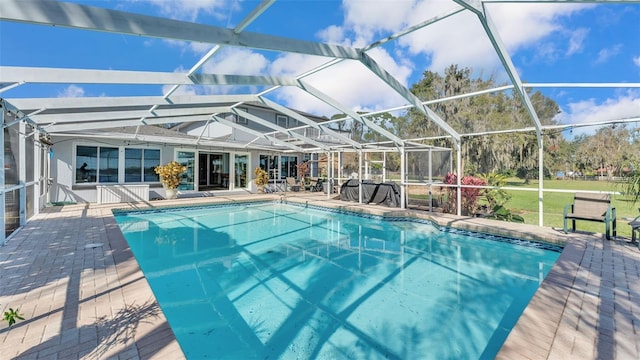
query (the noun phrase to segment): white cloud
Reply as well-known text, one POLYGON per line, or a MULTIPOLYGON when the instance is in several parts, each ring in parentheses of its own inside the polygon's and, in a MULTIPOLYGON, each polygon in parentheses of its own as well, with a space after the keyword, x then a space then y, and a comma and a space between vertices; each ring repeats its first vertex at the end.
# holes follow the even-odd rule
MULTIPOLYGON (((351 60, 346 60, 303 79, 313 86, 350 109, 366 111, 379 110, 407 103, 381 80, 359 62, 351 60)), ((300 90, 293 88, 289 88, 278 91, 278 98, 294 108, 319 115, 331 116, 339 111, 323 103, 311 98, 300 90)), ((289 75, 298 74, 325 63, 328 59, 293 54, 280 57, 272 66, 273 74, 282 75, 289 75)), ((409 66, 399 64, 383 49, 377 48, 368 53, 378 64, 386 69, 400 82, 406 84, 412 70, 409 66)))
MULTIPOLYGON (((501 68, 499 61, 477 17, 468 10, 426 27, 402 38, 394 46, 374 49, 368 53, 402 83, 409 87, 408 80, 416 66, 411 55, 420 55, 431 61, 428 69, 440 72, 453 63, 490 74, 501 68)), ((588 33, 586 29, 564 29, 559 20, 589 6, 565 4, 519 4, 513 7, 506 4, 489 4, 489 12, 508 50, 512 53, 524 47, 538 46, 539 53, 549 58, 579 52, 588 33), (540 45, 540 40, 558 32, 566 38, 566 51, 560 51, 555 45, 548 43, 540 45)), ((413 25, 443 14, 457 7, 452 1, 378 1, 374 7, 369 1, 343 0, 344 23, 331 25, 315 34, 323 41, 350 46, 363 46, 413 25)), ((310 83, 351 108, 369 110, 394 106, 406 102, 362 65, 353 61, 344 61, 338 65, 309 77, 310 83), (339 81, 349 77, 349 82, 339 81)), ((269 74, 295 76, 328 60, 315 57, 288 53, 280 57, 271 64, 269 74)), ((328 108, 295 90, 285 89, 278 92, 280 98, 290 106, 306 111, 327 114, 328 108)), ((421 72, 427 69, 417 69, 421 72)))
MULTIPOLYGON (((197 95, 196 87, 183 85, 177 88, 174 92, 172 92, 171 96, 179 96, 186 95, 190 96, 193 95, 197 95)), ((165 94, 173 88, 173 85, 165 85, 162 87, 162 91, 163 95, 165 94)))
MULTIPOLYGON (((414 70, 421 73, 426 69, 417 64, 427 63, 429 70, 441 72, 451 64, 457 64, 490 74, 502 69, 498 58, 477 17, 469 11, 464 11, 415 32, 383 47, 367 52, 397 79, 406 86, 414 70)), ((519 4, 515 5, 509 4, 487 4, 487 10, 509 52, 513 54, 521 49, 535 47, 539 57, 550 59, 579 53, 589 32, 583 28, 572 29, 564 27, 563 22, 567 17, 594 5, 572 4, 519 4)), ((435 0, 377 1, 373 7, 370 1, 354 0, 344 0, 342 6, 344 13, 344 23, 330 25, 315 34, 321 41, 349 46, 360 47, 411 26, 441 15, 459 6, 450 0, 435 0)), ((370 110, 395 106, 407 103, 361 64, 355 61, 344 61, 339 64, 306 78, 314 86, 353 109, 370 110)), ((207 73, 294 76, 327 62, 327 58, 294 54, 283 54, 272 61, 256 51, 229 47, 222 50, 203 66, 202 71, 207 73)), ((278 96, 286 105, 313 113, 329 115, 335 111, 297 90, 284 88, 278 91, 278 96)), ((189 44, 191 50, 202 55, 212 47, 208 44, 189 44)), ((221 2, 213 0, 208 0, 213 8, 221 2)), ((203 11, 198 2, 190 7, 203 11)), ((162 0, 151 0, 161 4, 162 0)))
MULTIPOLYGON (((216 45, 208 43, 192 42, 188 42, 190 43, 186 43, 187 47, 194 53, 199 55, 203 55, 213 48, 216 45)), ((175 41, 182 44, 179 44, 180 47, 185 47, 185 42, 175 41)))
MULTIPOLYGON (((534 46, 553 58, 557 57, 558 50, 556 46, 543 42, 551 35, 556 35, 553 41, 558 41, 557 35, 567 37, 567 54, 578 51, 586 33, 581 29, 573 30, 564 28, 561 20, 592 5, 556 4, 509 4, 487 4, 487 13, 497 29, 498 35, 511 55, 521 49, 534 46)), ((421 53, 431 56, 432 60, 430 70, 441 71, 447 66, 454 63, 478 69, 492 69, 499 65, 498 59, 476 15, 467 11, 438 22, 401 40, 415 55, 421 53)), ((422 2, 411 13, 412 23, 443 12, 451 7, 439 2, 422 2)))
MULTIPOLYGON (((265 75, 270 62, 261 54, 247 49, 228 47, 224 47, 219 51, 201 67, 200 72, 207 74, 242 75, 265 75)), ((174 94, 178 95, 211 94, 226 94, 240 92, 246 93, 247 87, 241 86, 229 85, 211 86, 189 85, 179 87, 174 94)), ((173 71, 181 73, 186 73, 188 70, 181 66, 173 71)), ((164 95, 173 86, 163 86, 164 95)), ((249 87, 250 93, 255 91, 257 87, 249 87)))
MULTIPOLYGON (((451 64, 457 64, 467 67, 472 67, 477 69, 494 67, 499 62, 477 19, 472 13, 460 13, 455 16, 429 26, 402 39, 399 43, 407 46, 411 54, 419 54, 430 57, 429 69, 440 73, 451 64)), ((417 20, 423 15, 414 14, 417 20)))
POLYGON ((580 53, 582 50, 584 41, 590 30, 583 28, 581 28, 571 32, 568 49, 565 55, 569 56, 575 53, 580 53))
POLYGON ((515 51, 523 47, 533 45, 548 36, 554 33, 559 33, 563 28, 561 22, 561 18, 569 16, 578 11, 586 7, 582 5, 550 4, 496 4, 489 7, 489 13, 494 20, 500 35, 510 52, 515 51))
POLYGON ((622 44, 617 44, 613 46, 613 47, 601 49, 598 53, 598 57, 595 61, 596 64, 601 64, 607 62, 610 58, 614 57, 619 54, 622 48, 622 44))
POLYGON ((285 54, 279 57, 271 63, 270 68, 271 69, 270 73, 274 75, 283 76, 296 76, 319 66, 330 61, 330 59, 323 57, 290 53, 292 54, 285 54))
POLYGON ((224 47, 203 65, 202 70, 203 73, 223 74, 250 75, 263 75, 269 63, 265 56, 261 54, 248 49, 231 47, 224 47))
POLYGON ((640 56, 636 56, 638 57, 633 57, 633 62, 636 66, 640 67, 640 56))
POLYGON ((158 8, 162 15, 171 18, 192 21, 194 21, 202 14, 212 15, 218 19, 222 19, 226 17, 230 10, 234 10, 237 6, 237 2, 222 0, 145 0, 158 8))
POLYGON ((76 85, 69 85, 68 87, 58 93, 58 97, 73 97, 75 98, 80 97, 84 97, 85 93, 84 89, 83 88, 76 85))
MULTIPOLYGON (((202 56, 216 45, 208 43, 192 42, 180 40, 168 39, 163 39, 159 41, 161 41, 166 44, 170 47, 179 49, 181 53, 185 53, 189 51, 197 55, 202 56)), ((156 39, 145 41, 145 45, 152 46, 156 39)))
MULTIPOLYGON (((392 50, 397 62, 412 67, 411 61, 421 64, 426 62, 429 70, 441 72, 452 63, 488 74, 503 70, 499 60, 477 16, 469 11, 464 11, 455 15, 427 26, 399 39, 392 50)), ((508 51, 512 55, 520 49, 536 47, 537 57, 553 61, 561 56, 569 56, 581 51, 588 32, 585 28, 572 29, 563 27, 563 20, 579 11, 592 7, 592 4, 509 4, 487 4, 487 11, 508 51)), ((378 1, 373 7, 371 2, 358 0, 343 0, 344 24, 330 26, 316 34, 324 41, 346 45, 360 47, 412 26, 447 13, 460 7, 451 0, 436 0, 378 1)), ((428 69, 418 69, 421 72, 428 69)))
MULTIPOLYGON (((589 99, 567 104, 566 108, 559 114, 558 119, 561 123, 568 124, 585 124, 616 120, 638 117, 640 113, 640 92, 630 90, 615 97, 607 98, 606 100, 599 102, 594 99, 589 99)), ((588 127, 586 128, 578 128, 573 131, 573 135, 584 134, 592 134, 598 127, 588 127)))
POLYGON ((344 27, 339 26, 335 25, 332 25, 328 27, 319 31, 316 35, 320 40, 329 43, 341 43, 345 41, 346 35, 345 37, 344 27))
POLYGON ((407 0, 403 1, 377 1, 373 3, 369 1, 355 0, 343 0, 343 7, 345 14, 344 26, 349 29, 355 32, 357 38, 367 43, 369 43, 375 40, 374 36, 387 32, 395 32, 405 26, 412 10, 416 2, 407 0))

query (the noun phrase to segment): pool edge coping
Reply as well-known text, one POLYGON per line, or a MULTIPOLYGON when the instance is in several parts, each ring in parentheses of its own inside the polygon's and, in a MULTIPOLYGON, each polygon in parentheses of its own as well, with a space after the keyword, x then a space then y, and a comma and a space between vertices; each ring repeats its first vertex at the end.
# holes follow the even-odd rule
MULTIPOLYGON (((605 241, 602 234, 573 233, 565 234, 558 230, 546 228, 545 234, 550 233, 556 237, 563 237, 566 245, 558 260, 535 294, 498 354, 499 359, 527 358, 532 359, 565 358, 578 354, 588 354, 579 358, 589 358, 613 339, 608 332, 594 339, 593 330, 597 334, 596 324, 586 335, 581 332, 566 333, 567 310, 575 311, 568 307, 577 294, 585 294, 582 299, 600 299, 597 293, 593 298, 591 285, 585 289, 580 275, 591 266, 588 261, 592 258, 594 252, 601 253, 603 265, 614 257, 615 261, 622 260, 640 270, 640 256, 636 246, 630 246, 626 238, 619 238, 614 241, 605 241), (563 303, 553 308, 545 306, 550 301, 563 303), (579 341, 582 346, 572 348, 573 341, 579 341), (535 329, 535 332, 524 332, 520 329, 535 329), (559 324, 549 318, 560 319, 559 324), (547 325, 544 329, 540 327, 541 323, 547 325), (598 348, 594 349, 594 342, 598 348)), ((66 213, 72 218, 86 218, 91 221, 99 220, 105 227, 95 230, 104 234, 110 246, 114 246, 108 233, 106 225, 110 218, 115 224, 114 216, 111 209, 119 208, 132 209, 173 207, 183 205, 185 198, 177 201, 161 201, 149 203, 111 204, 79 204, 44 210, 18 232, 23 233, 8 243, 9 247, 14 248, 22 243, 37 226, 48 226, 50 219, 55 221, 54 213, 66 213)), ((399 211, 375 205, 364 205, 335 201, 318 195, 314 197, 307 196, 295 200, 299 202, 316 201, 321 204, 332 203, 351 211, 362 212, 359 208, 366 207, 372 212, 379 214, 391 214, 399 211)), ((434 220, 447 224, 477 228, 483 225, 491 228, 499 225, 511 223, 497 223, 493 220, 462 218, 446 214, 438 214, 434 220)), ((640 343, 640 333, 637 329, 637 325, 633 326, 631 334, 627 332, 620 334, 616 324, 615 338, 616 352, 623 346, 623 350, 628 350, 628 344, 640 343)), ((639 308, 640 304, 637 300, 639 275, 625 271, 627 277, 637 285, 621 290, 627 292, 627 298, 622 305, 628 307, 639 308)), ((138 349, 139 358, 162 358, 159 353, 149 352, 157 350, 152 342, 139 343, 137 337, 132 345, 138 349)), ((242 195, 228 202, 241 201, 259 201, 280 200, 281 196, 262 194, 250 196, 242 195)), ((195 202, 203 205, 224 202, 223 196, 216 197, 193 199, 189 206, 195 202)), ((173 349, 172 358, 184 357, 175 338, 167 344, 166 350, 173 349)), ((5 345, 22 349, 29 349, 28 345, 8 341, 9 337, 5 336, 5 345)), ((58 326, 57 319, 40 319, 38 323, 44 322, 48 326, 58 326)), ((529 227, 535 230, 544 229, 533 225, 524 226, 525 234, 529 227)), ((419 213, 421 217, 431 218, 430 213, 419 213)), ((137 274, 144 276, 136 262, 137 274)), ((60 231, 74 231, 63 226, 60 231)), ((127 299, 145 300, 134 296, 127 299)), ((640 352, 636 348, 633 359, 640 352)), ((146 291, 151 292, 150 288, 145 283, 146 291)), ((136 276, 136 273, 128 273, 129 276, 136 276)), ((615 271, 617 280, 620 273, 615 271)), ((118 274, 122 270, 118 264, 118 274)), ((14 331, 0 335, 17 333, 14 331)), ((599 313, 600 317, 609 315, 599 313)), ((118 226, 117 232, 121 233, 118 226)), ((521 224, 516 228, 522 228, 521 224)), ((9 295, 9 301, 13 295, 9 295)))

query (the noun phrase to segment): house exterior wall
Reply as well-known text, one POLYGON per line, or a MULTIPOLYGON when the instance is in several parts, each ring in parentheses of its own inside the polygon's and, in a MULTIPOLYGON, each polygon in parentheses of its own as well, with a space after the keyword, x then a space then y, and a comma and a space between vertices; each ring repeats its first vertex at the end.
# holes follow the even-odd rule
POLYGON ((205 123, 201 122, 196 123, 185 127, 180 131, 193 136, 201 136, 214 138, 232 135, 232 128, 223 124, 215 122, 210 122, 204 130, 205 123))
MULTIPOLYGON (((172 160, 174 155, 174 147, 160 144, 138 144, 134 141, 128 140, 115 140, 52 136, 52 142, 55 144, 51 147, 53 151, 53 155, 51 159, 51 175, 52 181, 50 189, 50 202, 76 202, 81 203, 97 201, 96 183, 88 184, 82 184, 75 181, 77 164, 75 162, 75 157, 77 146, 94 146, 117 147, 122 154, 125 148, 151 148, 160 150, 160 163, 164 164, 172 160)), ((149 198, 153 198, 164 197, 164 190, 159 182, 149 182, 150 188, 149 198)), ((124 166, 121 163, 119 167, 121 170, 124 166)), ((123 181, 118 181, 117 184, 123 184, 123 181)))
MULTIPOLYGON (((298 121, 287 116, 280 114, 269 108, 255 107, 248 107, 243 109, 243 111, 247 112, 264 120, 279 126, 286 128, 296 127, 301 125, 298 121)), ((261 132, 270 132, 274 131, 272 128, 262 125, 248 119, 246 120, 246 126, 254 130, 261 132)), ((234 129, 235 134, 234 137, 240 141, 249 141, 254 140, 255 136, 241 131, 241 130, 234 129)), ((268 141, 260 139, 255 143, 268 143, 268 141)), ((238 118, 234 120, 238 123, 238 118)))
MULTIPOLYGON (((209 147, 195 147, 149 143, 139 144, 135 141, 129 140, 107 139, 100 138, 98 139, 62 136, 52 136, 52 151, 50 176, 52 180, 49 196, 49 202, 65 202, 88 203, 96 202, 98 197, 96 185, 125 184, 149 184, 149 199, 165 198, 165 192, 159 182, 148 182, 128 183, 124 182, 123 170, 124 166, 123 155, 126 148, 160 149, 160 164, 165 164, 174 160, 176 151, 195 152, 195 190, 180 190, 181 194, 196 193, 198 188, 198 153, 216 153, 229 154, 229 172, 234 172, 233 154, 248 155, 247 170, 247 186, 243 190, 257 193, 257 188, 253 180, 254 176, 253 170, 259 166, 260 151, 238 151, 209 147), (98 181, 84 184, 76 180, 76 170, 80 165, 76 163, 76 152, 78 146, 84 146, 117 147, 119 152, 119 181, 115 183, 102 183, 98 181)), ((229 189, 234 189, 233 183, 229 189)), ((232 183, 234 174, 230 180, 232 183)))
MULTIPOLYGON (((211 122, 205 127, 206 122, 202 121, 184 127, 179 130, 182 132, 194 136, 200 136, 200 135, 212 137, 230 136, 231 140, 242 142, 251 142, 257 145, 269 145, 271 141, 261 138, 256 139, 255 135, 246 132, 217 122, 211 122)), ((245 107, 239 106, 240 110, 247 112, 264 120, 285 128, 292 128, 304 125, 295 119, 282 114, 280 114, 269 108, 250 106, 245 107)), ((234 114, 223 114, 221 117, 253 130, 264 133, 273 132, 274 129, 257 123, 249 119, 245 119, 234 114)), ((297 130, 297 132, 311 138, 317 139, 319 135, 317 129, 309 128, 297 130)), ((279 135, 282 137, 287 135, 279 135)))
MULTIPOLYGON (((235 150, 208 147, 145 142, 141 143, 136 140, 61 136, 52 135, 53 155, 51 159, 51 177, 53 181, 51 185, 49 202, 94 202, 98 199, 96 186, 115 184, 149 184, 149 199, 165 198, 165 191, 158 181, 125 182, 125 153, 127 148, 160 150, 160 164, 165 164, 177 158, 177 151, 194 153, 193 172, 194 190, 180 188, 181 193, 195 192, 199 190, 200 153, 212 155, 221 154, 228 160, 223 171, 228 189, 235 189, 235 168, 234 155, 248 155, 246 174, 247 186, 243 189, 253 192, 257 191, 254 180, 254 169, 260 166, 260 155, 278 156, 278 153, 243 149, 235 150), (106 182, 101 182, 99 174, 108 173, 98 169, 92 169, 90 174, 97 174, 90 178, 78 179, 81 163, 76 165, 78 146, 116 148, 118 153, 117 175, 112 174, 106 182)), ((262 138, 256 139, 256 136, 217 122, 211 122, 205 127, 206 122, 196 122, 181 128, 179 132, 197 137, 217 138, 227 136, 230 140, 249 143, 256 145, 270 145, 269 141, 262 138)), ((285 128, 300 126, 299 122, 269 108, 247 105, 246 107, 240 106, 239 109, 285 128)), ((269 132, 273 130, 256 122, 227 113, 224 118, 260 132, 269 132)), ((278 170, 272 173, 284 176, 285 172, 280 170, 281 165, 278 161, 278 170)), ((288 154, 289 158, 294 155, 301 163, 303 154, 288 154)), ((316 129, 304 129, 305 132, 312 132, 316 129)), ((210 187, 210 180, 206 185, 210 187)))

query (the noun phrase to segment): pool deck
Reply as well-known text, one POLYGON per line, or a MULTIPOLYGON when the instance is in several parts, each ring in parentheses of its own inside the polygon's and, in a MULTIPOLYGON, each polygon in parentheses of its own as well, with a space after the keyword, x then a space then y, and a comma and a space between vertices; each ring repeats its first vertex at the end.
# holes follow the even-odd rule
MULTIPOLYGON (((25 318, 9 329, 5 321, 0 324, 0 359, 182 359, 184 356, 171 330, 111 213, 112 208, 130 209, 178 205, 193 205, 220 202, 262 200, 281 200, 281 195, 243 195, 184 199, 133 204, 84 204, 47 208, 37 215, 0 249, 0 311, 18 307, 25 318)), ((497 358, 506 359, 640 359, 640 250, 623 237, 608 242, 602 234, 566 234, 554 229, 480 219, 459 218, 455 216, 356 204, 327 199, 326 195, 316 195, 312 193, 287 193, 284 200, 390 216, 402 215, 408 212, 417 217, 431 219, 442 225, 531 239, 543 239, 566 244, 564 251, 544 281, 506 341, 497 358)))

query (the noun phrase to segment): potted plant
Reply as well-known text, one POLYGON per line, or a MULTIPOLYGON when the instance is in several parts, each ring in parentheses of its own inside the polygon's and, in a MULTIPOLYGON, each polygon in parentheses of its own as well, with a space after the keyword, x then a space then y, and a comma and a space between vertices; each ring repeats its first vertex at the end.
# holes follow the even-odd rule
POLYGON ((301 182, 305 181, 309 172, 310 168, 310 166, 309 161, 305 161, 305 162, 297 164, 296 164, 298 179, 301 182))
POLYGON ((177 189, 180 183, 180 175, 186 171, 186 166, 182 165, 176 161, 171 161, 165 165, 157 166, 155 169, 155 173, 159 175, 161 183, 165 189, 167 199, 175 199, 177 196, 177 189))
POLYGON ((269 179, 268 173, 263 169, 259 167, 258 167, 254 169, 255 181, 256 186, 257 186, 260 193, 264 192, 264 188, 267 183, 268 183, 269 179))

